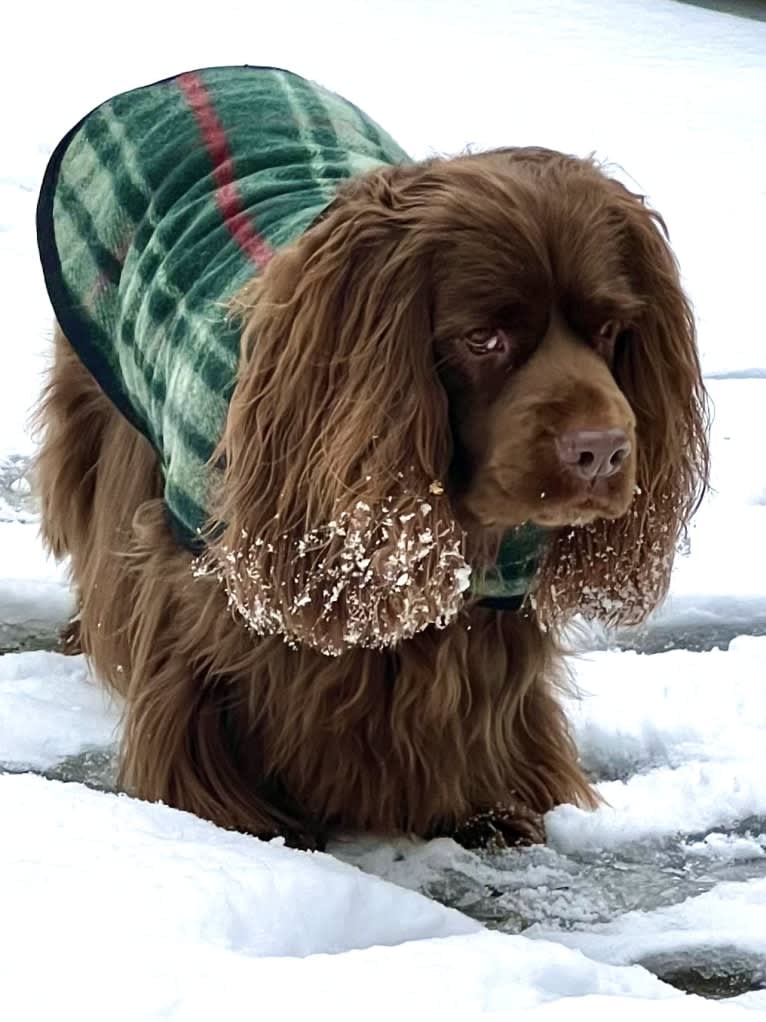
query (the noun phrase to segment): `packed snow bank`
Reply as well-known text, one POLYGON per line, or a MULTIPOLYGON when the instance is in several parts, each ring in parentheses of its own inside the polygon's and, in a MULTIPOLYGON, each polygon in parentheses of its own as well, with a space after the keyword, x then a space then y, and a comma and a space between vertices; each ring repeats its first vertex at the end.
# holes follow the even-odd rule
MULTIPOLYGON (((497 856, 477 856, 444 839, 427 843, 351 835, 331 846, 333 856, 412 891, 428 893, 479 918, 535 938, 564 942, 607 964, 643 963, 666 976, 663 963, 681 961, 745 975, 740 990, 759 984, 753 961, 766 957, 764 890, 766 874, 766 771, 761 739, 766 728, 766 638, 742 637, 727 652, 640 654, 608 652, 586 654, 574 662, 583 701, 569 707, 582 754, 608 804, 590 815, 565 805, 547 815, 549 846, 497 856), (735 875, 739 884, 720 884, 735 875)), ((433 995, 428 984, 436 981, 449 995, 433 994, 435 1005, 504 1004, 508 985, 487 993, 497 975, 512 976, 515 1008, 563 993, 594 994, 595 975, 557 957, 549 943, 534 953, 525 942, 513 944, 457 940, 400 953, 367 947, 454 933, 454 917, 430 916, 417 935, 394 887, 368 892, 361 872, 327 872, 328 857, 303 855, 218 830, 185 814, 27 777, 0 778, 0 809, 12 838, 0 847, 0 876, 14 877, 17 859, 28 861, 28 884, 50 887, 50 915, 78 921, 86 905, 92 931, 114 948, 141 941, 114 932, 117 917, 147 940, 169 946, 170 971, 183 990, 198 991, 175 944, 176 932, 189 934, 205 976, 246 976, 241 955, 270 953, 289 987, 294 981, 281 957, 327 951, 352 955, 348 966, 332 962, 317 988, 325 992, 337 981, 345 990, 376 971, 416 1004, 433 995), (294 863, 311 864, 311 873, 293 881, 294 863), (441 971, 453 971, 466 987, 449 986, 441 971), (356 896, 337 893, 353 875, 356 896), (220 943, 200 949, 199 931, 220 943), (398 919, 399 930, 389 930, 388 916, 398 919), (218 946, 229 935, 225 955, 218 946)), ((60 760, 114 747, 120 707, 107 703, 82 660, 49 653, 19 653, 0 657, 0 757, 12 771, 30 766, 55 773, 60 760)), ((766 1004, 755 991, 736 1001, 761 1011, 766 1004)), ((152 973, 150 985, 166 997, 163 976, 152 973)), ((656 996, 651 990, 630 986, 630 995, 656 996)), ((234 978, 235 991, 251 979, 234 978)), ((110 967, 98 960, 98 969, 111 976, 110 967)))
POLYGON ((71 923, 86 905, 94 934, 119 925, 127 932, 145 932, 157 946, 177 942, 236 949, 254 957, 329 954, 383 944, 477 932, 480 925, 421 896, 367 876, 328 855, 295 852, 277 841, 268 843, 217 828, 184 812, 24 774, 0 776, 0 802, 5 822, 0 883, 5 885, 4 912, 27 905, 29 926, 37 910, 71 923), (38 872, 41 882, 46 871, 56 884, 44 883, 20 896, 24 878, 38 872), (9 880, 14 871, 18 885, 9 880))
POLYGON ((607 805, 590 814, 569 805, 557 808, 546 819, 549 842, 560 851, 605 850, 631 842, 646 841, 728 825, 751 816, 766 816, 766 756, 763 738, 766 728, 766 637, 739 637, 726 652, 694 653, 680 650, 649 656, 626 652, 604 652, 581 657, 576 664, 576 677, 584 698, 569 705, 570 716, 585 765, 598 777, 607 778, 597 786, 607 805))
POLYGON ((650 630, 671 635, 686 632, 720 634, 722 643, 737 631, 766 631, 766 511, 766 463, 763 457, 759 412, 766 403, 766 379, 707 380, 712 409, 711 449, 712 467, 711 492, 691 524, 689 553, 676 557, 669 599, 651 623, 650 630))
POLYGON ((762 962, 761 979, 766 985, 766 880, 752 880, 742 883, 724 883, 700 896, 650 912, 628 912, 612 922, 595 926, 587 932, 572 932, 552 931, 540 926, 529 928, 527 934, 548 937, 555 934, 556 941, 579 950, 599 960, 616 964, 632 963, 658 956, 682 952, 691 959, 693 950, 703 950, 711 960, 710 950, 736 948, 741 959, 749 955, 762 962))
POLYGON ((110 701, 103 687, 92 680, 83 656, 66 657, 59 654, 37 651, 0 656, 0 766, 16 771, 24 769, 46 770, 63 760, 91 750, 109 750, 115 742, 120 709, 110 701))
POLYGON ((68 619, 74 611, 74 601, 64 565, 57 564, 46 555, 39 537, 37 524, 33 522, 5 521, 0 520, 0 650, 21 645, 46 645, 54 642, 57 631, 68 619))
POLYGON ((599 1019, 632 1009, 637 998, 660 1019, 739 1018, 736 1009, 713 1008, 699 999, 684 997, 643 970, 598 963, 559 945, 487 932, 460 914, 319 854, 303 853, 228 832, 175 810, 26 775, 0 777, 0 811, 4 822, 0 884, 3 924, 0 934, 0 1016, 19 1022, 63 1018, 118 1020, 248 1018, 268 1012, 291 1017, 339 1018, 480 1018, 513 1012, 515 1017, 557 1018, 556 1012, 535 1009, 564 996, 569 1017, 580 1009, 599 1019))

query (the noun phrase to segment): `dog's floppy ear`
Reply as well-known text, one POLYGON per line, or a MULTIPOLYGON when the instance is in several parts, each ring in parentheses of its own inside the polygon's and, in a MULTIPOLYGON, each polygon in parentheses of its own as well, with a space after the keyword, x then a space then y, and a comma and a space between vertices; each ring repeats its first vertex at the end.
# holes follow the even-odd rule
POLYGON ((446 399, 433 366, 427 233, 418 231, 419 167, 385 168, 352 183, 325 216, 292 247, 275 256, 264 272, 238 299, 243 327, 239 372, 220 450, 225 467, 215 517, 222 527, 207 557, 225 584, 234 605, 257 634, 280 634, 333 655, 352 645, 387 646, 431 624, 444 625, 457 614, 468 579, 461 534, 442 488, 451 452, 446 399))
POLYGON ((641 309, 616 353, 615 374, 635 413, 637 422, 637 486, 634 500, 626 516, 613 521, 598 521, 586 527, 563 531, 554 541, 541 574, 538 596, 544 611, 553 617, 562 609, 596 615, 613 624, 636 624, 643 620, 666 596, 676 548, 708 485, 709 465, 707 402, 697 352, 693 312, 681 286, 677 263, 668 244, 665 221, 642 200, 616 182, 610 182, 615 222, 628 272, 641 300, 641 309))

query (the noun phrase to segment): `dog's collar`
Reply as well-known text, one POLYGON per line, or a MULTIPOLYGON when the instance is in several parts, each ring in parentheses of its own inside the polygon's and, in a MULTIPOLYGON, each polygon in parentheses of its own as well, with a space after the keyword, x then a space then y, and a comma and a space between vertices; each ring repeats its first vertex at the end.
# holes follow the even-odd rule
POLYGON ((528 523, 507 532, 501 544, 495 564, 491 568, 472 572, 470 589, 472 597, 477 598, 480 606, 496 610, 517 611, 522 606, 538 567, 547 536, 547 529, 528 523))
POLYGON ((519 596, 503 597, 489 597, 482 599, 478 602, 478 606, 488 609, 499 611, 506 611, 515 612, 521 609, 525 599, 524 595, 519 596))

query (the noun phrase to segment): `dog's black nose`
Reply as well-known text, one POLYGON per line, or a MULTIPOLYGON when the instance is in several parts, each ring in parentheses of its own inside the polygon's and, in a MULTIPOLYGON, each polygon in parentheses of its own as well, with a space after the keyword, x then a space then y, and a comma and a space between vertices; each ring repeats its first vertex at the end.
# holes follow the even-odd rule
POLYGON ((626 433, 620 429, 606 430, 577 430, 565 433, 556 439, 556 447, 559 458, 563 466, 582 479, 591 480, 612 476, 619 471, 630 453, 631 445, 626 433))

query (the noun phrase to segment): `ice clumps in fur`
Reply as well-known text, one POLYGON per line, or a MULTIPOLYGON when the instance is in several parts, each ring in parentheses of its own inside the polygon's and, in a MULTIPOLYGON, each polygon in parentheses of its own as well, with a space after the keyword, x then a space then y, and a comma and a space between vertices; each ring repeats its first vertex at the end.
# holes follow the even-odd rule
POLYGON ((435 511, 432 502, 407 496, 383 500, 377 509, 360 499, 350 511, 341 511, 324 525, 310 530, 299 537, 283 532, 278 546, 243 532, 241 548, 217 547, 194 563, 195 574, 214 574, 227 590, 229 603, 257 636, 281 635, 289 645, 305 644, 330 657, 356 647, 383 649, 407 639, 431 625, 441 629, 454 621, 462 606, 472 573, 464 555, 465 537, 454 520, 435 511))

